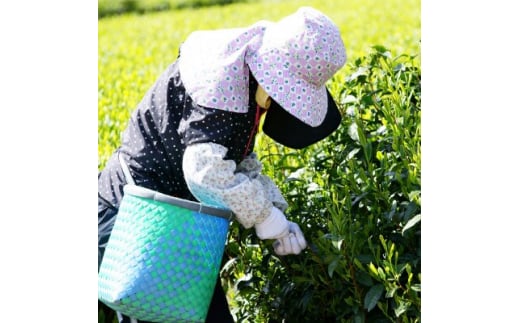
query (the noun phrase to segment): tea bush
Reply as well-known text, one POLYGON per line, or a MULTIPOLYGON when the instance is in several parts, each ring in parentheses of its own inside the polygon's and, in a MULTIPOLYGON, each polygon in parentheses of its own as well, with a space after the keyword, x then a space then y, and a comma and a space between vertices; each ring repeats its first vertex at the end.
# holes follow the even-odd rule
POLYGON ((264 138, 263 143, 271 147, 261 156, 267 171, 276 181, 289 201, 288 217, 300 224, 310 247, 299 256, 278 257, 272 253, 271 246, 255 238, 255 234, 234 224, 227 250, 228 261, 223 271, 225 280, 234 293, 235 314, 240 322, 319 322, 328 321, 351 322, 420 322, 421 255, 420 250, 420 121, 421 111, 420 70, 414 57, 403 55, 394 58, 384 46, 375 46, 368 56, 360 58, 350 64, 351 73, 343 80, 336 80, 331 87, 339 101, 344 118, 340 128, 328 139, 300 153, 280 146, 264 138))

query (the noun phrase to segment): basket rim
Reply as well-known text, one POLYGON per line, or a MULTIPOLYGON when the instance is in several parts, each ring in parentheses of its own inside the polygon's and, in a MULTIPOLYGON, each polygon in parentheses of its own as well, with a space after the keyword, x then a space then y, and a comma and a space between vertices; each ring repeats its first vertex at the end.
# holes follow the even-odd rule
POLYGON ((127 194, 160 202, 166 203, 188 209, 207 215, 216 216, 230 221, 233 217, 233 213, 231 210, 218 208, 210 206, 197 202, 176 197, 155 191, 144 187, 131 184, 126 184, 123 188, 124 194, 127 194))

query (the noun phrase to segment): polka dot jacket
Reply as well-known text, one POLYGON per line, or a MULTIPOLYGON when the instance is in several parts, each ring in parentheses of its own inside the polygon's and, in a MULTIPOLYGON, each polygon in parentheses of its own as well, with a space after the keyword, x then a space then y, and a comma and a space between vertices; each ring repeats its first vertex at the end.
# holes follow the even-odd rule
POLYGON ((249 77, 249 104, 248 111, 244 113, 230 112, 197 105, 186 92, 182 81, 177 62, 173 62, 166 70, 146 94, 133 113, 123 134, 122 144, 110 158, 98 178, 98 197, 111 207, 118 208, 123 195, 123 187, 126 183, 117 155, 121 154, 128 166, 135 184, 170 195, 191 200, 197 200, 208 205, 230 209, 234 212, 237 221, 247 228, 263 221, 270 213, 273 205, 284 211, 287 207, 287 203, 271 179, 261 174, 262 167, 253 150, 255 130, 256 101, 254 101, 257 84, 253 77, 249 77))

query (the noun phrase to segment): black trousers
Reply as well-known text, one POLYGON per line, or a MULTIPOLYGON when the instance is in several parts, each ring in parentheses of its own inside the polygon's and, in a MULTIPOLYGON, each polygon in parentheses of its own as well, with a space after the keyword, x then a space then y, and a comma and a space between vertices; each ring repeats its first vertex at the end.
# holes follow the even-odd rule
MULTIPOLYGON (((113 226, 117 209, 112 206, 107 202, 98 197, 98 270, 102 260, 105 248, 113 226)), ((220 282, 220 278, 219 276, 213 295, 206 320, 207 323, 234 323, 225 294, 220 282)), ((148 322, 135 320, 118 312, 116 313, 119 323, 150 323, 148 322)), ((101 303, 100 305, 105 313, 105 316, 113 316, 113 311, 105 305, 101 303)), ((111 322, 105 321, 108 323, 113 323, 111 322)))

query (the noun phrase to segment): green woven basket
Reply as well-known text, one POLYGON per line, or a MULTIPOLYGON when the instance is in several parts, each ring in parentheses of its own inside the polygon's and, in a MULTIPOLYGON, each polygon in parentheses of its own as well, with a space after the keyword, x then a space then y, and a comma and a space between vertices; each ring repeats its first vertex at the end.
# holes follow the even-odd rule
POLYGON ((204 322, 217 280, 228 231, 231 215, 230 211, 204 206, 198 203, 169 196, 136 185, 125 185, 124 194, 105 252, 98 275, 98 298, 113 309, 131 317, 141 320, 159 322, 204 322))

